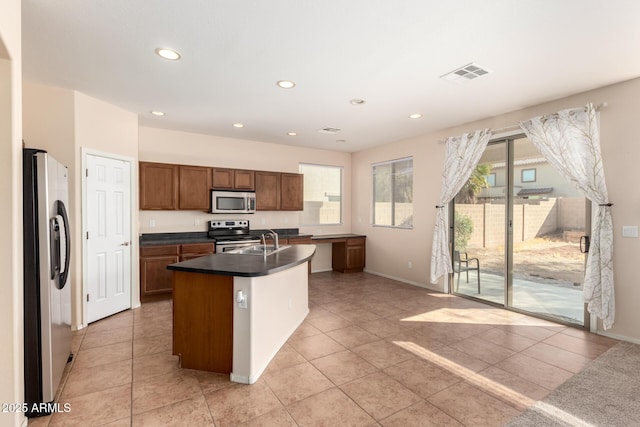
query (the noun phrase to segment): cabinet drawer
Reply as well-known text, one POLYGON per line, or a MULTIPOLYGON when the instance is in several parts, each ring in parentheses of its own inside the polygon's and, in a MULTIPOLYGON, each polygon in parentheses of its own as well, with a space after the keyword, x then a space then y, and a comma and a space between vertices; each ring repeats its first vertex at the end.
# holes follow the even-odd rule
POLYGON ((205 254, 214 253, 215 249, 215 243, 194 243, 192 244, 182 244, 180 250, 180 254, 205 254))
POLYGON ((153 256, 172 255, 179 255, 179 245, 155 245, 153 246, 144 246, 140 248, 140 256, 143 257, 153 256))
POLYGON ((350 246, 353 245, 357 245, 364 246, 365 244, 366 238, 363 237, 359 238, 361 237, 357 238, 348 238, 346 243, 350 246))

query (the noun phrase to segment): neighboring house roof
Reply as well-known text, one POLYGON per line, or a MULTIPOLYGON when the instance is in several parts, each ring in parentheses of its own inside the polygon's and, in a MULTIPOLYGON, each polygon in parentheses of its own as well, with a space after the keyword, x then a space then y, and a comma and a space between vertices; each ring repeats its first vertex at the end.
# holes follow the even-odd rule
POLYGON ((547 194, 553 192, 553 187, 548 187, 544 188, 530 188, 522 189, 516 194, 519 196, 538 195, 543 194, 547 194))
MULTIPOLYGON (((538 164, 543 164, 548 162, 545 158, 541 157, 542 158, 537 158, 523 159, 515 160, 514 163, 515 166, 524 166, 538 164)), ((491 164, 492 169, 495 168, 504 168, 505 166, 505 162, 499 162, 495 163, 491 164)))

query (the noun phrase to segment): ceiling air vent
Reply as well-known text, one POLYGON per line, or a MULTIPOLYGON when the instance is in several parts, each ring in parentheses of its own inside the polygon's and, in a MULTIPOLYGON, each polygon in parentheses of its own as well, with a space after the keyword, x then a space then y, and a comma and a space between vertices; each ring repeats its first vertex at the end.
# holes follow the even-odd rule
POLYGON ((319 130, 318 131, 318 132, 328 134, 336 134, 336 133, 341 131, 341 129, 329 127, 326 127, 319 130))
POLYGON ((491 71, 486 68, 474 63, 470 63, 462 67, 460 67, 452 71, 441 76, 441 78, 452 81, 460 81, 471 80, 482 76, 487 74, 491 71))

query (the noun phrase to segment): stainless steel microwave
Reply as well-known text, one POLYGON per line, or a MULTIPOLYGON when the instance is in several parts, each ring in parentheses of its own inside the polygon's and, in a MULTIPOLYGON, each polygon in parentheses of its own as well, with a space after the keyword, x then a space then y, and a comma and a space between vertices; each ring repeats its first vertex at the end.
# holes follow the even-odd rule
POLYGON ((256 207, 256 199, 255 192, 243 192, 229 191, 211 190, 211 208, 210 213, 215 214, 219 213, 224 214, 234 213, 239 214, 243 213, 248 214, 255 213, 256 207))

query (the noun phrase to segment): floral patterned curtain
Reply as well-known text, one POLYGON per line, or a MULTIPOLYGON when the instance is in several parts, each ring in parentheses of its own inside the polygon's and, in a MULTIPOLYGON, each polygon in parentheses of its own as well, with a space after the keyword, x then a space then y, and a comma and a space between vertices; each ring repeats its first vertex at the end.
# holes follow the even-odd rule
POLYGON ((566 110, 546 116, 537 117, 519 124, 530 140, 554 167, 593 203, 591 241, 587 262, 583 291, 584 301, 588 304, 587 308, 590 313, 602 319, 605 330, 614 324, 615 312, 613 268, 613 227, 601 156, 597 111, 591 103, 583 108, 566 110))
POLYGON ((431 283, 437 283, 438 279, 448 273, 452 273, 450 250, 448 240, 448 230, 446 224, 447 204, 451 201, 464 185, 476 167, 486 147, 491 136, 491 129, 484 129, 454 137, 447 138, 445 145, 445 165, 442 180, 442 188, 437 210, 436 221, 432 246, 431 267, 431 283))

